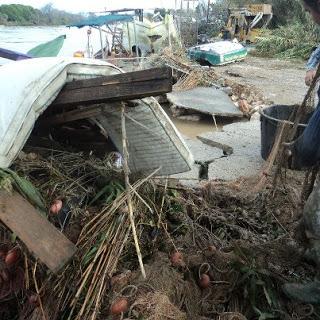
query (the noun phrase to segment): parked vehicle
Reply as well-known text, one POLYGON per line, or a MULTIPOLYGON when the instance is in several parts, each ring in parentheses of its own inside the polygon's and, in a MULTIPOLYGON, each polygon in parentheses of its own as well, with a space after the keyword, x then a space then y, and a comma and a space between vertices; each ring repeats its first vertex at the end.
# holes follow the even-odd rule
POLYGON ((266 28, 270 22, 273 16, 272 10, 272 6, 269 4, 251 4, 246 7, 229 9, 229 16, 226 28, 230 33, 232 39, 237 38, 240 42, 255 43, 257 38, 261 34, 262 30, 266 28))

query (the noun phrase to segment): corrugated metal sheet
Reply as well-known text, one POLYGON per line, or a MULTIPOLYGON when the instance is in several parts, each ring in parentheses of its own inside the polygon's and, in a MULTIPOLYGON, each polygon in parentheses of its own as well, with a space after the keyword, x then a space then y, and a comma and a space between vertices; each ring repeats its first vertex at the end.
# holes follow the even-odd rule
MULTIPOLYGON (((160 168, 156 175, 169 175, 190 170, 193 162, 192 156, 187 146, 174 126, 171 121, 158 103, 153 98, 144 99, 135 107, 131 107, 127 108, 126 127, 128 140, 129 160, 129 167, 132 172, 151 172, 160 168)), ((121 120, 121 110, 120 106, 116 104, 105 105, 104 115, 95 119, 109 134, 117 148, 121 151, 122 147, 121 120)))

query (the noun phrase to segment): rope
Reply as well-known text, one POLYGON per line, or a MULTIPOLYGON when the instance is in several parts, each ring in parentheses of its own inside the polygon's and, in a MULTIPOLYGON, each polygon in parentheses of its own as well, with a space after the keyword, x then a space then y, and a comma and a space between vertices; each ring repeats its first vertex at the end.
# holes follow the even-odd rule
MULTIPOLYGON (((300 122, 303 116, 308 109, 308 105, 310 104, 315 89, 318 81, 320 77, 320 65, 319 65, 316 72, 315 76, 307 92, 301 105, 294 109, 290 116, 288 120, 280 122, 278 128, 273 147, 266 162, 266 165, 263 167, 260 178, 256 185, 254 186, 253 191, 257 192, 266 186, 267 177, 271 176, 271 171, 274 164, 277 159, 277 167, 274 175, 273 184, 273 188, 276 189, 278 178, 281 172, 281 168, 288 163, 288 160, 291 154, 287 148, 292 145, 292 142, 297 132, 299 126, 301 126, 300 122)), ((261 111, 261 112, 267 119, 279 121, 278 120, 266 115, 261 111)))
POLYGON ((315 76, 307 92, 301 105, 298 106, 291 114, 288 121, 293 123, 293 127, 289 126, 282 132, 281 139, 282 144, 280 148, 277 156, 278 160, 277 168, 274 176, 273 185, 275 190, 277 184, 278 178, 281 172, 281 168, 287 164, 288 160, 291 155, 287 150, 286 146, 291 146, 295 137, 302 118, 306 113, 308 109, 308 105, 313 98, 315 89, 318 81, 320 77, 320 65, 319 65, 316 72, 315 76))

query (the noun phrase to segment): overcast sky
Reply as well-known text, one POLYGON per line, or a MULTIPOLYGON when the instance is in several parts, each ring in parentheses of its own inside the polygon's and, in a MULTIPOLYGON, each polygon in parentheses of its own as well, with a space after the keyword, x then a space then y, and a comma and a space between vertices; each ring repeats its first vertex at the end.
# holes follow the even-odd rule
MULTIPOLYGON (((181 1, 182 1, 186 4, 186 0, 52 0, 0 0, 0 4, 7 4, 18 3, 26 5, 30 5, 36 8, 40 8, 51 1, 56 9, 65 10, 71 12, 96 12, 103 11, 106 7, 107 9, 132 8, 154 8, 158 7, 175 8, 175 1, 179 6, 181 1)), ((192 9, 192 2, 190 2, 190 6, 192 9)))

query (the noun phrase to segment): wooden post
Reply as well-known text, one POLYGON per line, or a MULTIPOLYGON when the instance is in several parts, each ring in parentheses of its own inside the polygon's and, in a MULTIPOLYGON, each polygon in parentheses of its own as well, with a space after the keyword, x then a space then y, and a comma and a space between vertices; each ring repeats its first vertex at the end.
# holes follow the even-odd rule
MULTIPOLYGON (((90 46, 90 34, 88 30, 87 32, 87 47, 88 57, 91 58, 93 57, 91 57, 90 46)), ((89 30, 91 29, 87 29, 89 30)))
POLYGON ((182 21, 181 23, 182 17, 183 4, 183 0, 181 0, 180 3, 180 14, 179 23, 179 27, 180 37, 182 33, 181 31, 182 21))
POLYGON ((207 13, 207 24, 209 20, 210 3, 210 0, 208 0, 207 13))
POLYGON ((169 48, 171 49, 172 46, 171 41, 171 37, 170 22, 171 22, 169 16, 170 15, 166 15, 167 24, 168 34, 168 40, 169 48))
POLYGON ((139 55, 138 50, 137 35, 136 26, 136 22, 137 21, 133 20, 134 32, 135 43, 135 47, 136 57, 139 64, 139 55))

